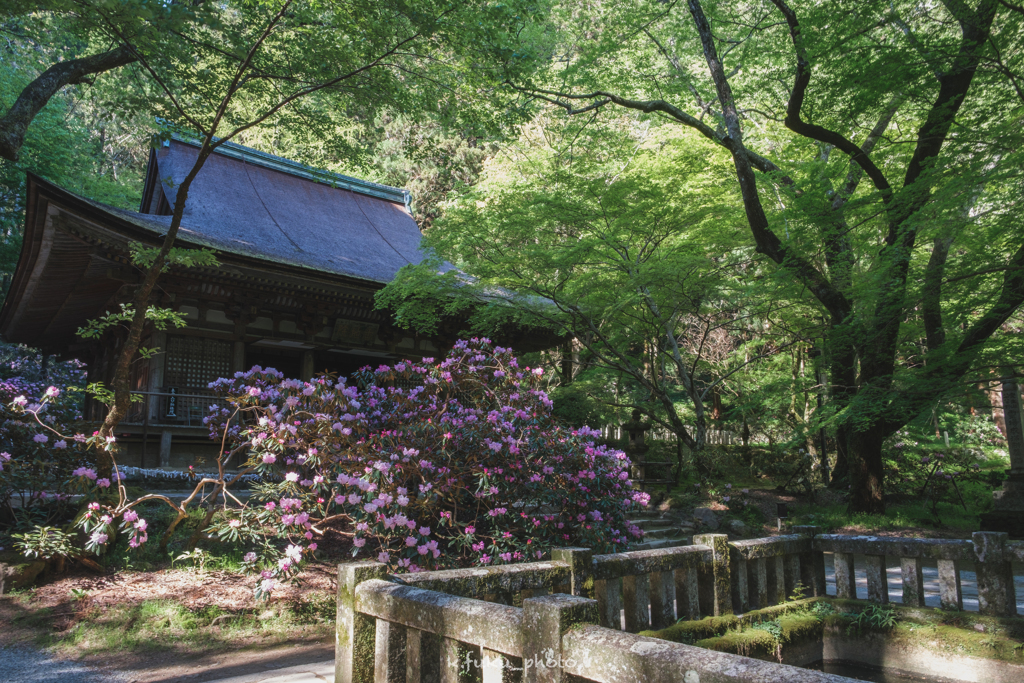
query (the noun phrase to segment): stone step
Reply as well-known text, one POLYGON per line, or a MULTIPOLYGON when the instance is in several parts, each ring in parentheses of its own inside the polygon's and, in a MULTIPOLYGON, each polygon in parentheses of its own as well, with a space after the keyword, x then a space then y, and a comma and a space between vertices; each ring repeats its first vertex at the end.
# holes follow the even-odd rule
POLYGON ((674 527, 666 527, 664 528, 646 529, 644 535, 644 539, 658 539, 674 537, 680 535, 679 529, 674 527))
POLYGON ((627 520, 629 524, 631 524, 645 530, 659 528, 673 528, 677 525, 673 521, 665 519, 635 518, 636 519, 627 520))
POLYGON ((664 548, 678 547, 692 545, 691 537, 685 536, 680 537, 655 539, 634 545, 629 549, 633 550, 652 550, 664 548))

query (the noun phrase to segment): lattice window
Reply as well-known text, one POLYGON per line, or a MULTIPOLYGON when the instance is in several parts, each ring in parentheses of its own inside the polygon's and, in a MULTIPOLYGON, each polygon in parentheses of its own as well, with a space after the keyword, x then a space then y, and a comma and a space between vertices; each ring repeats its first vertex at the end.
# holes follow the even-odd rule
POLYGON ((232 343, 224 341, 191 337, 170 337, 167 343, 165 374, 164 384, 168 387, 206 388, 210 382, 219 378, 231 376, 232 343))

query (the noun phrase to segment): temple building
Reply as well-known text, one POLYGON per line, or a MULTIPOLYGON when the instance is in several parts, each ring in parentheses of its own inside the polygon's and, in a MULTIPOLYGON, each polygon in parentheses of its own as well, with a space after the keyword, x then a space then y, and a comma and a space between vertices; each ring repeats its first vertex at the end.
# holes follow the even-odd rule
MULTIPOLYGON (((397 328, 387 313, 374 308, 374 296, 404 265, 422 262, 421 234, 409 208, 409 192, 317 169, 228 142, 209 158, 190 189, 176 246, 214 249, 219 265, 207 268, 171 267, 160 279, 155 303, 183 314, 188 327, 148 332, 143 346, 161 349, 156 357, 134 363, 131 386, 143 397, 118 429, 124 465, 179 467, 212 458, 215 451, 201 420, 212 402, 208 382, 260 364, 306 380, 321 370, 347 374, 363 366, 444 354, 456 338, 424 337, 397 328)), ((29 174, 23 250, 0 316, 0 335, 9 342, 26 344, 63 358, 76 357, 88 364, 89 381, 109 382, 122 340, 115 330, 99 340, 84 340, 75 334, 86 322, 129 302, 143 271, 131 264, 129 244, 158 246, 170 223, 177 188, 192 167, 200 148, 197 142, 177 136, 151 151, 139 212, 118 209, 84 198, 29 174)), ((89 399, 85 418, 101 421, 105 407, 89 399)), ((502 342, 523 349, 513 338, 502 342)))

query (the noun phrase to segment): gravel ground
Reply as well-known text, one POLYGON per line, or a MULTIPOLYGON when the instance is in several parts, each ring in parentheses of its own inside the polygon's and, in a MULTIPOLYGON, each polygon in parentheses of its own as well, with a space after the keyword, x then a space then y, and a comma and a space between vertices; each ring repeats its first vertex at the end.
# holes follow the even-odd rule
POLYGON ((127 683, 129 679, 122 674, 98 671, 74 662, 54 659, 41 651, 25 647, 0 647, 0 683, 51 683, 59 681, 61 683, 127 683))

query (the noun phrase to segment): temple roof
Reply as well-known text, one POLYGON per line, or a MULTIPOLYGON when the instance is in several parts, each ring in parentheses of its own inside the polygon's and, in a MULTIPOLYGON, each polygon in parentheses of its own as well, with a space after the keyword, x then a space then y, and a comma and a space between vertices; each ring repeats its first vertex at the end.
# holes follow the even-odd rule
MULTIPOLYGON (((180 240, 240 255, 383 284, 391 281, 402 266, 421 262, 426 254, 420 251, 421 233, 409 212, 406 191, 306 167, 295 162, 227 142, 209 158, 191 186, 180 230, 180 240)), ((198 153, 197 143, 176 137, 152 152, 142 213, 102 207, 144 229, 164 233, 170 222, 170 215, 157 215, 161 191, 168 205, 173 206, 180 184, 191 169, 198 153)))
MULTIPOLYGON (((326 307, 324 313, 359 320, 380 317, 372 308, 373 293, 392 279, 403 265, 422 262, 421 234, 408 209, 405 191, 317 170, 237 145, 225 145, 208 159, 191 187, 176 244, 183 247, 209 247, 217 250, 219 267, 182 270, 175 267, 162 281, 206 282, 202 287, 224 287, 235 308, 252 299, 257 302, 269 297, 273 287, 309 292, 326 307)), ((129 245, 134 242, 157 247, 171 222, 170 210, 178 188, 197 156, 198 146, 176 138, 151 153, 141 211, 123 210, 80 196, 28 173, 25 229, 21 256, 0 315, 0 333, 9 341, 62 352, 76 344, 76 329, 107 310, 112 310, 142 273, 130 264, 129 245)))

